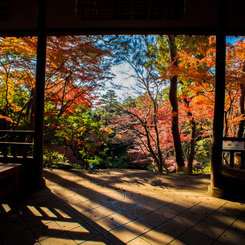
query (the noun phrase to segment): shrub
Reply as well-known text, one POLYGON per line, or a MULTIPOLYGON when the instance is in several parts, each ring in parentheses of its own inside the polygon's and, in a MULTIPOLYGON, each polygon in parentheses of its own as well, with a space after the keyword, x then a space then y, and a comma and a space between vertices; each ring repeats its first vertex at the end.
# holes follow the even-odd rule
POLYGON ((68 162, 66 158, 61 154, 58 152, 54 150, 50 150, 52 151, 46 151, 44 152, 43 161, 44 168, 54 168, 55 165, 59 162, 68 162))

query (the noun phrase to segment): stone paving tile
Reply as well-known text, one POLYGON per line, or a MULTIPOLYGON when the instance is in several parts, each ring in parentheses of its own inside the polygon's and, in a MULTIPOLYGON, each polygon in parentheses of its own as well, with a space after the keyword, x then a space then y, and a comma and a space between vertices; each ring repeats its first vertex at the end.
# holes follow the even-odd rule
POLYGON ((124 244, 125 244, 132 240, 136 238, 136 235, 126 229, 122 227, 119 227, 109 232, 104 234, 105 237, 113 243, 117 245, 124 244))
POLYGON ((88 206, 86 203, 82 202, 80 203, 79 203, 71 205, 69 206, 74 210, 72 211, 76 214, 77 213, 81 213, 91 210, 91 206, 88 206))
POLYGON ((136 204, 145 202, 149 200, 149 196, 142 195, 139 193, 126 193, 126 200, 129 199, 134 201, 135 204, 136 202, 136 204))
POLYGON ((154 211, 162 207, 162 204, 159 203, 152 200, 149 200, 145 202, 141 205, 141 207, 146 208, 151 211, 154 211))
POLYGON ((224 216, 221 214, 215 212, 213 213, 209 216, 203 220, 205 222, 218 227, 224 230, 226 229, 235 222, 236 218, 235 218, 224 216))
POLYGON ((229 244, 236 245, 244 245, 245 243, 245 236, 242 236, 234 233, 230 231, 227 231, 223 233, 218 240, 220 242, 224 244, 231 245, 229 244))
POLYGON ((181 235, 182 234, 187 231, 188 228, 185 226, 181 224, 175 222, 171 220, 168 221, 161 225, 156 228, 163 232, 172 236, 173 237, 177 237, 181 235))
POLYGON ((239 221, 245 222, 245 210, 238 218, 239 221))
POLYGON ((213 241, 215 242, 211 244, 214 245, 223 245, 225 244, 218 241, 213 241))
POLYGON ((30 208, 31 206, 34 207, 34 205, 30 205, 32 206, 26 204, 26 205, 19 208, 18 209, 18 214, 22 216, 20 217, 24 217, 33 216, 33 213, 30 208))
POLYGON ((104 217, 104 215, 95 209, 93 209, 88 211, 81 213, 83 214, 78 214, 78 218, 79 217, 86 222, 90 222, 100 219, 104 217))
POLYGON ((62 207, 58 206, 54 208, 53 207, 53 212, 56 214, 59 219, 72 219, 70 218, 74 217, 74 213, 75 214, 73 207, 72 209, 72 206, 68 207, 63 207, 65 206, 62 207))
POLYGON ((132 215, 137 218, 139 218, 145 215, 150 212, 152 212, 149 209, 142 207, 139 205, 132 207, 126 210, 126 212, 130 214, 131 215, 132 215))
POLYGON ((127 229, 136 235, 139 236, 147 232, 153 228, 154 227, 140 220, 136 220, 131 222, 130 222, 124 225, 123 227, 127 229))
POLYGON ((193 196, 189 195, 189 193, 186 195, 181 195, 177 196, 177 195, 174 196, 175 202, 177 202, 184 205, 191 207, 191 206, 198 205, 201 201, 198 196, 193 196))
POLYGON ((35 199, 41 197, 45 197, 53 192, 48 188, 46 186, 45 188, 38 190, 34 193, 31 194, 31 199, 35 199))
POLYGON ((132 207, 136 205, 136 204, 133 200, 125 199, 121 201, 115 203, 114 205, 122 210, 125 210, 132 207))
POLYGON ((76 245, 77 243, 70 238, 65 232, 63 232, 59 234, 60 235, 56 237, 54 236, 55 237, 50 237, 44 240, 40 241, 40 244, 43 245, 57 245, 55 244, 60 245, 58 244, 63 245, 76 245))
POLYGON ((241 213, 245 212, 245 203, 232 202, 230 201, 228 202, 224 205, 222 206, 226 209, 229 209, 233 211, 241 213))
POLYGON ((1 239, 0 241, 0 244, 3 245, 21 245, 34 244, 38 244, 38 241, 37 243, 36 239, 30 230, 24 230, 26 231, 19 232, 3 238, 1 243, 1 239))
POLYGON ((193 230, 197 231, 213 239, 217 239, 224 231, 223 229, 219 228, 216 226, 209 224, 205 222, 201 222, 199 223, 193 227, 193 230))
POLYGON ((62 230, 67 231, 68 231, 81 226, 81 225, 85 225, 84 224, 83 222, 80 222, 80 220, 75 220, 73 219, 69 221, 55 221, 56 224, 61 227, 62 230))
POLYGON ((34 235, 38 241, 40 241, 48 238, 49 237, 55 236, 63 232, 61 227, 56 223, 54 221, 32 228, 31 230, 34 235))
POLYGON ((99 192, 91 191, 86 188, 80 189, 82 188, 77 188, 76 192, 76 196, 80 195, 79 196, 79 198, 82 197, 84 201, 89 200, 91 200, 99 198, 101 194, 99 192))
POLYGON ((51 209, 53 208, 41 206, 40 209, 41 209, 43 214, 44 214, 43 217, 47 217, 47 219, 53 219, 57 218, 57 214, 56 216, 55 212, 56 214, 55 210, 51 209))
POLYGON ((1 232, 1 228, 4 227, 5 224, 8 223, 14 222, 20 219, 21 219, 21 214, 17 211, 11 211, 7 213, 0 214, 0 234, 1 232))
POLYGON ((181 213, 181 212, 168 207, 169 206, 165 206, 155 211, 158 214, 168 219, 170 219, 181 213))
POLYGON ((119 226, 119 225, 110 219, 105 217, 105 218, 100 219, 91 223, 90 222, 90 226, 91 226, 101 234, 106 233, 104 232, 112 231, 110 230, 114 229, 119 226))
POLYGON ((237 220, 230 226, 228 230, 234 233, 236 233, 240 235, 240 234, 244 236, 245 236, 245 221, 241 220, 237 219, 239 220, 237 220))
POLYGON ((115 244, 111 242, 103 236, 98 236, 100 237, 93 238, 92 240, 84 242, 84 243, 81 244, 85 245, 115 245, 115 244))
POLYGON ((210 211, 203 208, 200 208, 195 206, 191 208, 184 212, 184 213, 194 217, 198 219, 202 220, 209 216, 211 213, 210 211))
POLYGON ((152 243, 149 243, 141 238, 139 237, 135 239, 127 243, 127 244, 132 245, 149 245, 152 243))
POLYGON ((188 228, 190 228, 197 224, 199 221, 199 219, 195 218, 194 217, 184 213, 183 213, 179 214, 180 215, 174 217, 172 220, 173 221, 183 225, 188 228))
POLYGON ((99 234, 99 233, 95 231, 92 227, 86 224, 85 224, 78 227, 68 231, 66 231, 66 233, 70 238, 70 239, 74 240, 76 244, 79 244, 98 236, 99 234))
POLYGON ((55 189, 57 188, 52 189, 52 193, 58 197, 58 198, 62 199, 66 199, 70 197, 72 197, 76 195, 76 192, 69 190, 68 190, 64 188, 60 187, 60 188, 55 189))
POLYGON ((157 229, 153 229, 155 230, 150 230, 150 231, 144 234, 139 238, 141 238, 147 242, 153 245, 164 245, 170 243, 173 239, 174 241, 174 237, 168 234, 166 234, 157 229))
POLYGON ((98 198, 96 199, 95 199, 84 202, 84 204, 89 205, 87 206, 91 209, 100 207, 106 205, 110 204, 109 203, 105 201, 98 198))
POLYGON ((99 197, 100 194, 95 193, 97 194, 93 196, 95 197, 93 198, 91 194, 90 195, 88 194, 85 196, 84 194, 88 192, 86 192, 82 191, 84 192, 77 190, 79 191, 76 191, 75 197, 76 197, 82 201, 83 202, 94 199, 98 197, 99 197), (89 198, 87 197, 88 195, 89 197, 89 198))
POLYGON ((116 192, 117 191, 113 192, 103 192, 99 198, 102 200, 104 200, 110 203, 112 203, 116 201, 123 200, 125 198, 124 193, 116 192))
POLYGON ((174 240, 168 244, 175 245, 186 245, 186 243, 184 243, 184 242, 177 239, 175 240, 174 240))
POLYGON ((149 199, 154 201, 158 203, 163 206, 170 204, 176 200, 171 196, 169 196, 161 194, 162 195, 156 194, 150 194, 150 195, 149 199))
POLYGON ((155 227, 167 221, 168 219, 163 216, 158 214, 159 213, 154 212, 150 212, 152 213, 147 214, 140 218, 140 219, 149 224, 153 227, 155 227))
POLYGON ((11 206, 7 203, 0 203, 0 215, 3 214, 10 212, 12 210, 11 206))
POLYGON ((67 218, 67 219, 71 218, 76 217, 76 213, 77 213, 75 209, 70 205, 71 206, 56 206, 58 207, 53 209, 57 212, 58 219, 59 218, 67 218))
POLYGON ((111 205, 107 205, 105 206, 104 206, 96 208, 96 210, 103 214, 104 216, 108 216, 118 212, 119 211, 121 210, 111 205))
POLYGON ((53 221, 52 219, 48 219, 46 220, 42 219, 42 221, 40 218, 33 215, 31 216, 23 217, 24 222, 27 224, 29 228, 33 228, 39 226, 53 221))
POLYGON ((175 201, 177 202, 172 203, 166 206, 169 208, 173 209, 177 211, 183 212, 189 209, 195 205, 191 204, 186 204, 181 202, 175 201))
POLYGON ((107 217, 110 219, 115 222, 119 225, 123 225, 127 223, 133 221, 131 220, 136 220, 134 219, 136 218, 131 215, 123 211, 116 213, 109 216, 107 217))
POLYGON ((86 201, 88 201, 86 200, 88 199, 84 200, 81 198, 79 198, 76 194, 75 196, 69 197, 63 199, 61 200, 67 204, 65 205, 69 204, 67 205, 76 204, 82 203, 86 201))
POLYGON ((29 228, 25 222, 24 223, 23 219, 19 218, 20 219, 15 219, 17 220, 7 222, 2 225, 0 225, 0 236, 7 236, 20 232, 28 230, 29 228))
MULTIPOLYGON (((0 244, 13 245, 17 240, 19 244, 103 244, 133 244, 154 245, 170 244, 174 245, 193 244, 211 244, 216 245, 229 244, 245 244, 245 205, 243 204, 207 196, 205 191, 199 193, 170 187, 168 176, 162 180, 168 188, 157 187, 143 182, 137 186, 138 176, 135 180, 136 185, 132 184, 128 186, 118 182, 111 190, 108 186, 100 186, 92 182, 90 178, 100 175, 106 183, 112 176, 113 171, 106 175, 99 171, 93 174, 86 172, 75 171, 75 178, 73 172, 68 172, 67 176, 64 175, 65 171, 57 171, 71 186, 56 185, 55 181, 47 180, 50 189, 46 188, 15 202, 0 203, 0 244), (85 173, 87 177, 81 178, 85 173), (73 180, 75 184, 71 185, 73 180)), ((118 170, 115 174, 126 177, 118 170)), ((61 181, 58 176, 57 180, 61 181)))
POLYGON ((226 200, 210 197, 199 197, 200 203, 196 205, 204 208, 208 208, 210 210, 214 211, 218 209, 227 203, 227 201, 226 200))
POLYGON ((31 215, 31 216, 35 215, 33 216, 41 217, 46 216, 47 219, 49 217, 41 210, 39 205, 27 205, 26 208, 25 212, 23 213, 22 214, 23 217, 26 217, 31 215))
POLYGON ((45 196, 42 195, 42 196, 33 197, 34 202, 35 200, 35 204, 33 202, 33 206, 34 205, 36 204, 41 205, 48 206, 46 205, 52 206, 56 206, 57 204, 57 200, 54 196, 49 193, 50 194, 48 194, 45 196))
POLYGON ((66 202, 62 202, 64 201, 56 197, 54 198, 53 198, 51 202, 40 203, 36 203, 36 204, 32 206, 47 207, 51 209, 58 208, 68 207, 67 206, 69 207, 66 202))
POLYGON ((192 230, 189 230, 180 236, 179 235, 178 240, 180 240, 190 245, 208 245, 213 243, 215 241, 209 237, 208 237, 204 235, 203 234, 191 229, 192 230))
POLYGON ((217 213, 226 217, 238 218, 245 210, 244 210, 243 206, 239 205, 238 207, 236 204, 228 203, 226 204, 216 211, 216 213, 217 213))

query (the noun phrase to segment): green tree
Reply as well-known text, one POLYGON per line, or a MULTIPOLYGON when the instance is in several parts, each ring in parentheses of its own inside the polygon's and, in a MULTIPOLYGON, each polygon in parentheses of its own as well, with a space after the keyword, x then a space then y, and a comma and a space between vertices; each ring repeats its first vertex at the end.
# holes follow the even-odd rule
MULTIPOLYGON (((55 134, 51 144, 70 146, 73 151, 80 159, 83 163, 83 168, 88 169, 93 163, 98 165, 99 161, 98 156, 100 151, 103 150, 104 146, 106 143, 106 136, 108 132, 101 130, 102 126, 95 117, 94 113, 91 109, 77 106, 74 111, 69 113, 69 115, 65 115, 58 118, 55 124, 49 125, 55 127, 55 134)), ((51 142, 50 140, 46 143, 51 142)), ((47 118, 48 122, 50 120, 47 118)))
MULTIPOLYGON (((159 120, 158 121, 159 111, 159 105, 164 84, 164 82, 160 76, 156 68, 157 56, 156 49, 157 49, 155 36, 146 36, 148 37, 138 36, 131 37, 127 36, 123 36, 114 41, 110 44, 115 46, 114 54, 118 61, 127 63, 134 70, 130 77, 135 78, 137 90, 140 95, 137 99, 135 108, 129 106, 129 108, 124 107, 124 109, 132 117, 134 122, 131 123, 132 129, 137 131, 147 139, 146 141, 140 141, 144 146, 152 157, 154 162, 157 167, 159 172, 163 172, 164 162, 163 153, 161 147, 159 120), (141 130, 136 129, 140 125, 141 130)), ((142 136, 138 135, 140 139, 142 136)))

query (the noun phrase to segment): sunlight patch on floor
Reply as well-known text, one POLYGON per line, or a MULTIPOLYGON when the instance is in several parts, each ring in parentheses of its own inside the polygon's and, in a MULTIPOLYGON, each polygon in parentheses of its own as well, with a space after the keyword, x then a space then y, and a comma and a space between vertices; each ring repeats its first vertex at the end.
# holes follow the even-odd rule
POLYGON ((71 219, 71 217, 63 211, 61 209, 55 208, 54 209, 55 211, 60 214, 63 218, 70 219, 71 219))
POLYGON ((42 217, 43 215, 33 206, 29 206, 28 204, 27 208, 36 216, 42 217))
POLYGON ((10 211, 11 211, 11 207, 7 204, 2 204, 2 208, 4 209, 6 213, 10 211))
POLYGON ((57 216, 50 211, 47 207, 40 207, 40 208, 48 217, 53 218, 57 218, 57 216))

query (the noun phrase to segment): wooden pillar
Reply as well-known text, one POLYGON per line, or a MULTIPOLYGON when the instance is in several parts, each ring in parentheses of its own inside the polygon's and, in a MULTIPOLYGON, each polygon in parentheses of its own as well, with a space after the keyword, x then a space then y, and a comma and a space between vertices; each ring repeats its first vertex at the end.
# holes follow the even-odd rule
POLYGON ((219 197, 223 196, 223 191, 222 176, 220 172, 220 168, 222 164, 222 140, 223 134, 224 114, 225 92, 225 70, 226 48, 225 21, 226 17, 226 13, 225 9, 226 1, 219 1, 218 30, 216 36, 216 61, 215 84, 215 106, 214 111, 213 134, 212 159, 211 168, 211 185, 209 190, 212 195, 219 197))
POLYGON ((46 0, 39 0, 38 23, 38 32, 37 53, 36 76, 35 101, 35 108, 34 131, 34 166, 32 176, 32 180, 33 188, 40 188, 44 186, 45 182, 43 178, 43 141, 44 137, 43 136, 44 132, 43 127, 44 129, 44 105, 45 83, 46 57, 46 33, 45 29, 46 23, 45 25, 46 19, 46 0))

